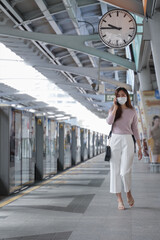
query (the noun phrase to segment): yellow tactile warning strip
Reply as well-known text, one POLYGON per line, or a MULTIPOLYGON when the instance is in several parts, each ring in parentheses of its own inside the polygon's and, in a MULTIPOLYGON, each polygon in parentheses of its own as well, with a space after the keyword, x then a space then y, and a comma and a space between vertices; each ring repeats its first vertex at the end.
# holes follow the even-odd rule
MULTIPOLYGON (((73 170, 78 167, 80 166, 78 165, 76 166, 75 166, 70 169, 69 169, 58 175, 53 177, 53 178, 50 179, 42 182, 38 185, 33 187, 31 187, 27 190, 23 192, 22 192, 15 196, 10 198, 8 200, 4 200, 1 204, 0 202, 0 208, 1 208, 16 200, 29 193, 41 187, 42 186, 47 184, 56 179, 60 178, 60 177, 68 172, 72 171, 73 170)), ((59 183, 59 181, 58 182, 56 181, 55 183, 59 183)), ((64 181, 60 181, 61 182, 65 183, 64 182, 64 181)), ((82 163, 82 164, 86 164, 84 163, 86 162, 82 163)))

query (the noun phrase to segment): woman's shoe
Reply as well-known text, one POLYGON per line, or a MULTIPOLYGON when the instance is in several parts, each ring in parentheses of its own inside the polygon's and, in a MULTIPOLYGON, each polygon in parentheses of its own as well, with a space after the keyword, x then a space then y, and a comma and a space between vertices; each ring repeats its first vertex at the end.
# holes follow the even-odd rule
POLYGON ((134 201, 133 197, 128 198, 130 199, 127 198, 127 201, 130 207, 133 207, 134 203, 134 201))
POLYGON ((118 202, 118 210, 124 210, 125 208, 123 202, 119 201, 118 202))

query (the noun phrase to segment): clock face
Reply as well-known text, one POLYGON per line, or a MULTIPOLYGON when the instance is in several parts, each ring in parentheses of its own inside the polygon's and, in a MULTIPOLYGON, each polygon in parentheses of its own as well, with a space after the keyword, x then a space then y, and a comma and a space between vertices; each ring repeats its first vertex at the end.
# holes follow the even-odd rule
POLYGON ((132 15, 128 12, 126 10, 120 9, 115 9, 110 11, 109 11, 105 14, 102 17, 99 23, 98 29, 101 39, 104 43, 106 45, 111 48, 123 48, 125 47, 132 42, 135 36, 137 31, 137 27, 136 22, 132 15))

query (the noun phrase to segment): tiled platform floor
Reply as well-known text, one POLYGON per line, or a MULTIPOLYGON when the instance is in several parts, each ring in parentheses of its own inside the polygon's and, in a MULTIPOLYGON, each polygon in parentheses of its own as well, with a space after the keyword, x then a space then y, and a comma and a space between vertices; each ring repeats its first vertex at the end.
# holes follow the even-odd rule
POLYGON ((118 210, 115 196, 109 193, 109 165, 103 161, 104 155, 101 155, 81 164, 74 168, 67 171, 63 174, 54 179, 47 184, 42 186, 0 209, 0 240, 4 239, 23 240, 33 240, 37 239, 46 240, 132 240, 160 240, 160 173, 151 173, 147 163, 139 162, 135 157, 132 176, 133 180, 132 192, 135 199, 135 206, 130 209, 127 204, 125 194, 123 193, 126 208, 123 212, 118 210))

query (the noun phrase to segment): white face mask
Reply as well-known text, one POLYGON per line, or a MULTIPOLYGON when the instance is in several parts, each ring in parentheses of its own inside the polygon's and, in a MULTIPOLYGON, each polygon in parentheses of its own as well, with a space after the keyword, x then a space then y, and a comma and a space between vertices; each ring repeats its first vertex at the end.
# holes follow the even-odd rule
POLYGON ((127 101, 127 97, 118 97, 117 100, 120 105, 124 105, 127 101))

